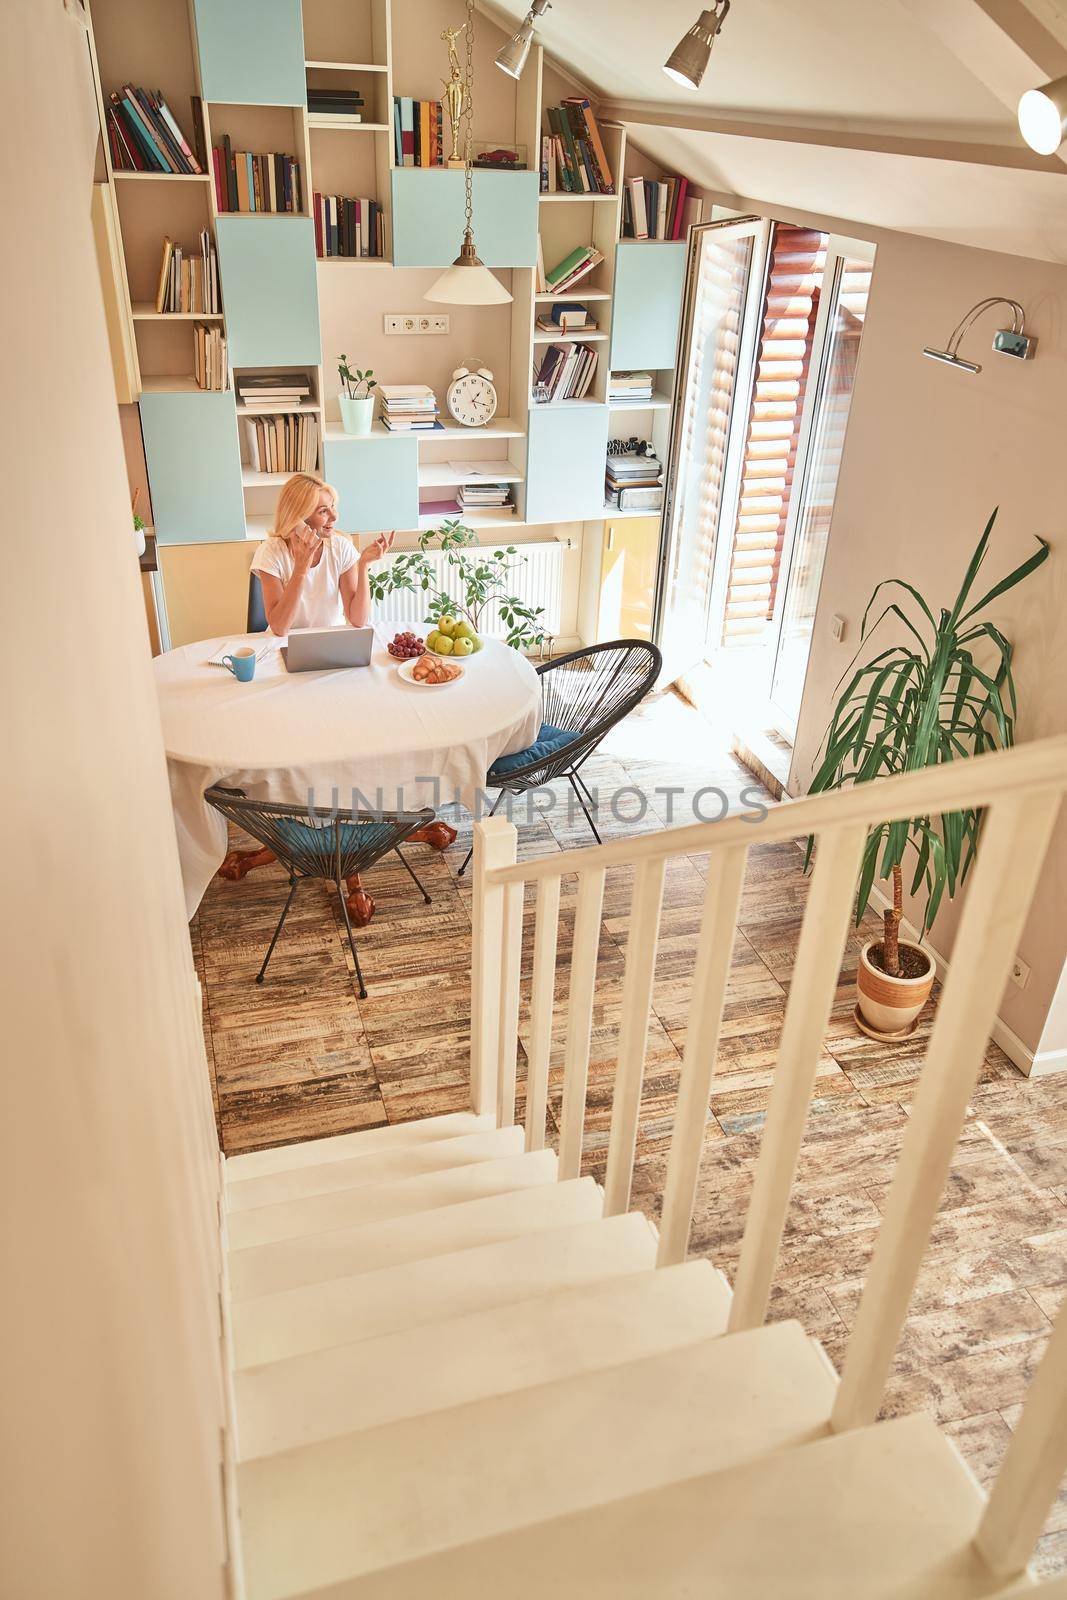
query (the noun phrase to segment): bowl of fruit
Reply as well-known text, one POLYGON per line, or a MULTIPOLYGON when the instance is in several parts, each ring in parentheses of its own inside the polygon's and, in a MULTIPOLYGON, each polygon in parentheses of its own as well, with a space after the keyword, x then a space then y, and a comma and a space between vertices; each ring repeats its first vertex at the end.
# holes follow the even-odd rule
POLYGON ((426 646, 422 638, 409 631, 397 633, 387 646, 388 651, 395 659, 403 661, 413 660, 421 656, 425 653, 426 646))
POLYGON ((425 647, 429 652, 443 658, 465 659, 482 651, 484 642, 469 622, 444 615, 437 619, 436 625, 426 638, 425 647))

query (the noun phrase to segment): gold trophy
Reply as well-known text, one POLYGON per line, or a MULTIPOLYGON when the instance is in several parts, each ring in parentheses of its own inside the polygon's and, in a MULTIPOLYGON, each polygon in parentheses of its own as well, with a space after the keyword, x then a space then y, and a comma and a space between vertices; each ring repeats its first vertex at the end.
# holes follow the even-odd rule
POLYGON ((451 129, 452 143, 452 152, 446 163, 449 169, 463 169, 465 162, 459 151, 460 126, 468 96, 468 90, 461 68, 456 48, 457 39, 465 32, 466 24, 459 28, 446 27, 440 37, 447 44, 450 75, 447 80, 442 80, 451 129))

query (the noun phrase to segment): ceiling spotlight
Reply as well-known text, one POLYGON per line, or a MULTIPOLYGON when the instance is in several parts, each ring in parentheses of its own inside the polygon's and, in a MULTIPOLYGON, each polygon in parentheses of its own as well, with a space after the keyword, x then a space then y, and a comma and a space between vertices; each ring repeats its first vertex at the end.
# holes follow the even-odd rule
POLYGON ((497 66, 512 78, 518 80, 523 72, 534 36, 534 24, 550 8, 551 0, 534 0, 517 32, 512 37, 500 50, 495 59, 497 66))
POLYGON ((702 11, 698 20, 680 41, 663 66, 663 70, 673 81, 686 88, 697 90, 708 64, 712 46, 730 8, 730 0, 717 0, 716 7, 702 11))
POLYGON ((1027 144, 1038 153, 1045 155, 1054 154, 1067 135, 1067 76, 1050 82, 1040 88, 1026 91, 1021 98, 1018 107, 1018 118, 1020 130, 1027 144))
POLYGON ((1026 334, 1023 308, 1018 302, 1004 297, 988 297, 979 302, 966 313, 951 334, 944 349, 924 347, 923 355, 972 374, 980 373, 981 365, 959 357, 958 351, 961 340, 978 316, 994 305, 1007 305, 1013 310, 1013 320, 1011 329, 998 329, 994 335, 992 347, 994 351, 1022 359, 1032 359, 1038 341, 1036 336, 1026 334))

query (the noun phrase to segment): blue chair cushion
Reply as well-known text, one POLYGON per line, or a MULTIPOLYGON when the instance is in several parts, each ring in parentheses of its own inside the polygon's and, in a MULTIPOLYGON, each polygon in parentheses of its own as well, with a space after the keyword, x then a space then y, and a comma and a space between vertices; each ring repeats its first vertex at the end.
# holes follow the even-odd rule
POLYGON ((559 750, 579 736, 575 731, 560 728, 548 723, 542 723, 536 742, 525 750, 497 758, 490 771, 488 777, 505 776, 517 770, 549 761, 559 750))
MULTIPOLYGON (((295 850, 328 864, 333 860, 335 831, 332 822, 319 827, 292 817, 274 817, 273 825, 283 839, 295 850)), ((364 821, 342 823, 340 827, 342 855, 356 851, 373 853, 376 847, 387 849, 394 832, 390 824, 368 819, 364 821)))

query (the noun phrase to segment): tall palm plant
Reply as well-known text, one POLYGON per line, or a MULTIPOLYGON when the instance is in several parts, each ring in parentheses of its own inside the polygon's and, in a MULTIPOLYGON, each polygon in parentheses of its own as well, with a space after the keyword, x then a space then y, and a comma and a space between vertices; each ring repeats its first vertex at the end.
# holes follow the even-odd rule
MULTIPOLYGON (((995 509, 973 553, 952 608, 935 611, 914 586, 899 578, 881 581, 873 592, 863 617, 860 645, 825 735, 811 791, 820 792, 943 763, 1013 744, 1017 698, 1011 669, 1012 645, 992 622, 978 615, 1047 560, 1050 545, 1038 538, 1039 549, 977 600, 968 604, 985 557, 997 513, 995 509), (891 616, 906 630, 906 641, 887 647, 857 666, 879 624, 891 616), (888 589, 901 592, 871 621, 879 596, 888 589), (975 650, 982 651, 986 666, 975 661, 975 650)), ((856 907, 857 925, 868 905, 875 876, 892 880, 892 908, 884 912, 883 966, 887 975, 901 976, 898 938, 903 898, 902 864, 909 850, 916 854, 910 892, 926 891, 923 933, 932 925, 946 889, 951 897, 968 872, 977 846, 979 812, 966 809, 882 824, 872 828, 864 851, 856 907)))

